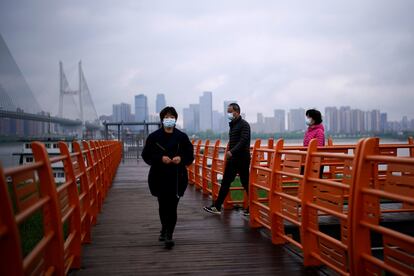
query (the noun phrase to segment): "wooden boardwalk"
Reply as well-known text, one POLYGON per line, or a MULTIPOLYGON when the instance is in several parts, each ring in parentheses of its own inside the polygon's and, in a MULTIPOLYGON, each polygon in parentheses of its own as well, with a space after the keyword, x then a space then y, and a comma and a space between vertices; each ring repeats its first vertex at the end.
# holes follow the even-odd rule
POLYGON ((160 226, 156 199, 150 195, 146 182, 148 168, 141 160, 140 163, 124 163, 119 168, 114 183, 104 204, 103 211, 98 218, 98 223, 92 230, 92 244, 83 245, 82 270, 72 271, 71 275, 169 275, 173 274, 186 275, 320 275, 320 271, 304 268, 300 257, 283 247, 273 245, 268 238, 263 235, 261 230, 249 228, 247 220, 237 211, 226 211, 220 216, 209 214, 202 210, 202 206, 210 204, 210 199, 190 186, 179 204, 177 226, 174 235, 176 246, 170 250, 164 248, 163 243, 158 241, 160 226))

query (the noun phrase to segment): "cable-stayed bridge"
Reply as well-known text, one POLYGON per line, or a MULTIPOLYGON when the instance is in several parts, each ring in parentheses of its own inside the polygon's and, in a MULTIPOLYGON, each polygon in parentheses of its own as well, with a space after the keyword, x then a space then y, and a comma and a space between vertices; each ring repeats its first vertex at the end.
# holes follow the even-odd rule
POLYGON ((29 86, 13 57, 2 36, 0 34, 0 130, 2 135, 11 135, 21 129, 19 135, 27 135, 26 125, 31 125, 31 128, 41 128, 41 124, 50 124, 54 124, 52 132, 59 134, 71 133, 97 130, 102 128, 99 122, 97 113, 85 78, 80 61, 78 65, 78 77, 79 77, 77 89, 71 89, 64 72, 62 62, 59 63, 60 77, 59 102, 59 110, 57 115, 51 115, 51 111, 46 106, 41 106, 29 86))

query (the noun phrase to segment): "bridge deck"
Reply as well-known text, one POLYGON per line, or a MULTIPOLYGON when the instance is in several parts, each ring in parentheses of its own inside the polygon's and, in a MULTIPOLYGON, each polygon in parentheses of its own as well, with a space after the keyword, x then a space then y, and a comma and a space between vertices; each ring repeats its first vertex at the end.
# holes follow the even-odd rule
POLYGON ((126 163, 120 166, 116 178, 103 207, 103 211, 98 218, 98 224, 93 228, 92 237, 92 244, 83 246, 82 269, 71 273, 73 275, 129 275, 198 274, 221 275, 282 275, 318 275, 319 271, 303 268, 302 259, 281 246, 272 245, 269 239, 263 236, 260 230, 249 228, 247 220, 237 211, 226 211, 220 217, 203 212, 202 206, 209 204, 210 200, 190 186, 179 204, 178 221, 174 237, 177 245, 171 250, 165 249, 158 239, 160 225, 158 215, 156 199, 149 194, 146 181, 148 167, 142 163, 126 163))

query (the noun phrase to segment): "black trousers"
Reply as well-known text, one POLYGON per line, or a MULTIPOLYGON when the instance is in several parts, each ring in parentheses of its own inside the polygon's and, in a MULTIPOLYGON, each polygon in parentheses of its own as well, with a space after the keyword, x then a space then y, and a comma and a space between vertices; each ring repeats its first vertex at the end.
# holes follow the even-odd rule
POLYGON ((162 227, 162 230, 163 234, 168 234, 172 235, 174 231, 177 220, 177 210, 179 199, 177 196, 173 195, 171 196, 159 196, 158 198, 159 210, 159 215, 162 227))
POLYGON ((248 157, 243 159, 239 159, 235 160, 231 159, 227 161, 218 197, 214 204, 215 207, 220 210, 223 203, 230 189, 230 185, 234 180, 237 174, 239 174, 240 180, 243 187, 248 194, 249 183, 250 161, 248 157))

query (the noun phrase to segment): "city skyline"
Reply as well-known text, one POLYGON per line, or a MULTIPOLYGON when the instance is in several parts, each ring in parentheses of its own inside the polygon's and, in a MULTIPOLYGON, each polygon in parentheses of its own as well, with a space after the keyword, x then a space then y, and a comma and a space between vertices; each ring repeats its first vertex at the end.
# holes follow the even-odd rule
MULTIPOLYGON (((397 120, 388 120, 388 115, 387 111, 378 109, 368 110, 363 110, 349 106, 327 106, 321 110, 323 122, 327 133, 336 134, 353 134, 374 133, 397 132, 407 130, 414 130, 414 119, 404 116, 397 120)), ((178 126, 183 129, 192 133, 205 131, 222 132, 227 131, 228 127, 226 119, 227 108, 228 104, 237 101, 227 100, 223 101, 223 111, 214 110, 211 104, 213 97, 213 92, 209 91, 204 91, 200 97, 198 103, 193 103, 186 107, 182 111, 178 110, 178 126)), ((248 120, 251 124, 252 132, 259 133, 278 133, 304 131, 306 127, 304 120, 306 108, 294 108, 286 110, 282 109, 274 108, 271 116, 264 116, 262 112, 256 113, 256 120, 248 120)), ((135 106, 142 106, 134 112, 140 109, 141 117, 146 111, 148 115, 147 121, 159 121, 158 112, 148 111, 148 102, 146 94, 139 94, 134 97, 140 103, 134 102, 135 106)), ((112 120, 119 113, 130 113, 128 103, 113 104, 112 120)), ((135 114, 130 114, 130 118, 136 118, 135 114)), ((160 101, 157 95, 155 102, 160 101)), ((242 111, 242 116, 245 116, 242 111)))
MULTIPOLYGON (((397 120, 403 116, 414 117, 414 109, 410 106, 414 99, 414 79, 412 75, 414 67, 414 19, 410 11, 414 10, 414 1, 349 1, 338 3, 319 1, 292 3, 261 1, 211 1, 207 2, 179 1, 172 3, 157 1, 145 2, 128 1, 118 4, 90 1, 86 3, 77 1, 53 3, 41 1, 3 1, 0 5, 0 31, 43 110, 56 114, 59 88, 57 74, 59 60, 63 60, 68 79, 76 78, 76 62, 81 59, 91 93, 99 115, 111 113, 113 103, 130 102, 137 91, 143 91, 151 99, 163 90, 169 102, 179 110, 198 100, 200 91, 214 91, 213 109, 220 111, 224 99, 234 99, 241 105, 249 120, 253 120, 256 113, 274 108, 287 109, 301 107, 322 109, 327 106, 351 106, 363 110, 381 109, 387 111, 390 120, 397 120)), ((150 102, 149 109, 153 110, 154 102, 150 102)))

